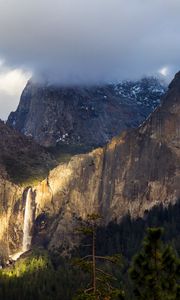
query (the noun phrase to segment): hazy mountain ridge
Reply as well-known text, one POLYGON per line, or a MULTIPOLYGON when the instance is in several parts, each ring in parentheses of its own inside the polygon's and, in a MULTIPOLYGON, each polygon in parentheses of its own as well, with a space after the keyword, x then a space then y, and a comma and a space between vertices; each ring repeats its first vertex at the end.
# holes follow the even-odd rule
POLYGON ((112 137, 129 128, 138 127, 159 104, 160 100, 166 89, 156 78, 145 78, 141 80, 133 82, 124 82, 120 84, 91 87, 57 87, 46 84, 42 85, 33 83, 33 81, 29 81, 22 94, 20 102, 16 112, 12 112, 8 119, 8 124, 12 126, 27 136, 31 136, 40 144, 44 146, 55 146, 59 143, 92 146, 96 147, 107 143, 112 137))
POLYGON ((0 165, 1 177, 9 180, 13 182, 19 183, 19 182, 23 183, 30 180, 34 181, 37 179, 44 178, 48 173, 49 169, 55 166, 55 162, 52 157, 44 148, 37 144, 31 139, 21 134, 14 129, 11 128, 2 121, 0 119, 0 132, 1 136, 0 143, 0 165))

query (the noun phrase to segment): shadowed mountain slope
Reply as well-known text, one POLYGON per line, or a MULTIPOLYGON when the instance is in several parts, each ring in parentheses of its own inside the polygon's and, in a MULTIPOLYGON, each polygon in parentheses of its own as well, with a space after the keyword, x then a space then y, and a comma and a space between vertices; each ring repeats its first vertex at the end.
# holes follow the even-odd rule
POLYGON ((50 154, 42 147, 37 144, 30 138, 26 137, 19 133, 15 130, 11 128, 2 121, 0 121, 0 164, 1 176, 10 180, 14 182, 23 182, 27 180, 32 180, 33 182, 37 179, 42 179, 47 176, 49 169, 56 165, 52 158, 50 154))
POLYGON ((38 143, 44 146, 55 146, 59 143, 64 144, 89 146, 94 147, 101 146, 108 142, 111 138, 126 129, 138 127, 155 108, 159 105, 161 96, 164 94, 165 88, 156 78, 145 78, 141 80, 133 82, 125 82, 115 85, 111 85, 88 87, 58 87, 47 84, 38 84, 33 82, 33 79, 29 81, 22 94, 19 105, 16 111, 11 113, 8 119, 8 123, 19 131, 28 136, 32 136, 38 143))

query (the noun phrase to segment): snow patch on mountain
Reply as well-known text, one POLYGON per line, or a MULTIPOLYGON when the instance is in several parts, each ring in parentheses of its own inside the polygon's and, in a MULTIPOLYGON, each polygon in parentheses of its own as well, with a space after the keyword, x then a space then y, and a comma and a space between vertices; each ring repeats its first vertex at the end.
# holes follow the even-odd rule
POLYGON ((116 94, 126 98, 131 102, 136 102, 138 106, 139 105, 149 107, 151 106, 153 110, 154 109, 160 104, 160 100, 162 96, 163 96, 167 89, 166 85, 163 83, 161 83, 159 79, 152 77, 145 77, 140 80, 136 81, 124 81, 114 86, 114 87, 116 94))

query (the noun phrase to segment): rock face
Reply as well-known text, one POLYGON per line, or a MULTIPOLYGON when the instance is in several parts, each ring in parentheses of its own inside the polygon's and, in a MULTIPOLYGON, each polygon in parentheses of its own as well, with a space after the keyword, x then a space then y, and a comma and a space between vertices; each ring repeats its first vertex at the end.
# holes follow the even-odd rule
POLYGON ((0 144, 0 225, 0 257, 2 252, 10 253, 15 250, 21 250, 22 243, 25 200, 27 192, 25 187, 28 182, 33 183, 46 177, 49 170, 55 163, 47 151, 30 139, 24 136, 8 126, 4 122, 0 121, 0 137, 1 135, 0 144))
POLYGON ((0 231, 0 257, 4 253, 8 254, 13 251, 13 249, 18 251, 21 247, 22 239, 22 234, 23 214, 23 203, 22 199, 23 189, 20 187, 14 184, 8 180, 0 177, 0 224, 1 222, 0 231))
MULTIPOLYGON (((75 156, 67 163, 59 165, 50 172, 48 177, 39 184, 32 187, 35 210, 33 232, 33 243, 43 245, 51 249, 58 248, 66 254, 77 242, 77 235, 73 233, 81 219, 86 219, 87 214, 98 212, 103 215, 105 224, 112 220, 120 222, 122 217, 128 213, 135 218, 143 215, 155 205, 162 203, 165 205, 170 202, 174 204, 180 197, 180 73, 178 73, 172 83, 160 106, 155 111, 139 128, 127 133, 122 133, 119 137, 113 138, 111 142, 102 148, 98 148, 90 153, 75 156)), ((0 233, 0 239, 4 240, 8 238, 11 251, 18 250, 15 244, 16 238, 19 246, 22 241, 23 215, 24 203, 28 189, 23 190, 11 184, 11 188, 4 188, 2 181, 0 186, 1 194, 2 219, 4 223, 4 234, 0 233), (5 207, 9 207, 8 218, 5 218, 7 209, 5 209, 2 203, 6 203, 5 207)))
POLYGON ((8 119, 8 123, 19 131, 28 136, 32 136, 38 143, 44 146, 54 146, 58 143, 73 144, 81 144, 91 146, 98 146, 103 145, 107 142, 114 136, 126 129, 136 127, 159 105, 161 96, 164 95, 165 87, 161 85, 157 79, 151 78, 145 78, 140 81, 134 82, 125 82, 120 84, 107 86, 63 88, 51 86, 47 84, 41 85, 29 81, 22 94, 19 106, 15 112, 11 113, 8 119))
POLYGON ((23 182, 32 178, 34 182, 34 180, 40 177, 41 179, 47 175, 48 171, 55 163, 51 157, 49 153, 31 139, 24 136, 8 126, 4 122, 0 120, 0 137, 1 135, 0 144, 0 173, 3 178, 7 179, 16 183, 23 182))
POLYGON ((43 181, 40 185, 36 187, 36 201, 37 205, 36 216, 36 235, 35 242, 40 242, 46 244, 50 248, 59 247, 63 251, 73 248, 77 238, 73 231, 80 219, 85 219, 89 213, 98 212, 103 215, 106 224, 112 220, 116 220, 120 223, 121 218, 129 212, 133 218, 143 215, 155 205, 173 203, 177 201, 180 197, 180 73, 178 73, 169 88, 168 94, 164 97, 163 102, 141 127, 130 132, 113 139, 106 147, 97 149, 90 153, 82 155, 76 156, 67 164, 61 165, 51 171, 47 180, 43 181))

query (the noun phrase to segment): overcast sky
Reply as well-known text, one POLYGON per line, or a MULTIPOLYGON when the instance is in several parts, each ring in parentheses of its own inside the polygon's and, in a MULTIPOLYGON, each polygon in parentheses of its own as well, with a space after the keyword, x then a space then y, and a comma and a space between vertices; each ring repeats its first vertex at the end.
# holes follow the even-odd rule
POLYGON ((31 74, 37 78, 42 74, 58 84, 75 84, 88 83, 92 84, 98 82, 139 78, 145 75, 161 73, 170 80, 176 71, 180 69, 180 0, 0 0, 0 118, 6 119, 9 112, 16 108, 22 90, 31 74))

